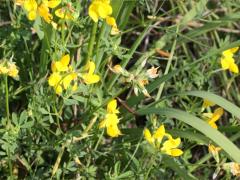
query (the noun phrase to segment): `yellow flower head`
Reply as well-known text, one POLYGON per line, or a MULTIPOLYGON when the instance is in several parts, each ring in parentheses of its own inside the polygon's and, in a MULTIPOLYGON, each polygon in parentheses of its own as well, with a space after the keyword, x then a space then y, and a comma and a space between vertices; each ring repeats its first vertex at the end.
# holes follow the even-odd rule
POLYGON ((54 8, 58 6, 61 2, 61 0, 42 0, 43 4, 50 8, 54 8))
POLYGON ((217 126, 215 122, 220 119, 223 114, 224 110, 223 112, 223 108, 217 108, 211 116, 209 120, 208 119, 208 124, 212 127, 216 129, 217 129, 217 126))
POLYGON ((114 99, 110 101, 107 106, 107 112, 110 113, 116 114, 120 112, 118 111, 117 107, 117 103, 116 99, 114 99))
POLYGON ((17 78, 18 76, 18 71, 19 73, 17 66, 13 63, 8 63, 8 75, 14 78, 17 78))
POLYGON ((106 113, 105 119, 100 122, 99 128, 103 128, 107 127, 112 126, 119 123, 119 120, 117 115, 115 114, 108 113, 107 115, 106 113))
POLYGON ((234 73, 238 73, 239 71, 237 64, 236 64, 234 59, 233 57, 234 53, 238 50, 238 47, 234 47, 236 48, 233 48, 223 51, 221 59, 221 65, 224 70, 230 69, 228 70, 232 72, 234 73))
POLYGON ((230 171, 232 174, 233 175, 239 177, 240 177, 240 164, 235 162, 227 162, 229 163, 224 163, 223 165, 223 169, 230 171))
POLYGON ((152 136, 151 131, 150 133, 149 129, 145 128, 143 132, 145 139, 156 148, 162 152, 169 155, 174 156, 179 156, 183 154, 183 151, 177 147, 180 145, 181 141, 181 139, 179 138, 173 139, 171 135, 165 132, 165 128, 164 125, 161 125, 154 133, 152 136), (163 142, 162 147, 160 147, 161 144, 164 137, 169 138, 163 142))
POLYGON ((112 8, 110 4, 110 1, 106 0, 93 0, 89 7, 88 11, 89 15, 95 23, 96 22, 97 22, 99 18, 103 18, 104 19, 108 17, 108 16, 112 14, 112 8))
POLYGON ((2 64, 0 64, 0 74, 7 74, 8 73, 9 69, 2 64))
POLYGON ((57 72, 53 72, 50 76, 48 80, 48 82, 49 86, 53 86, 52 87, 60 85, 60 80, 61 82, 62 76, 57 72))
POLYGON ((52 72, 64 72, 68 70, 69 68, 68 66, 70 62, 70 58, 69 54, 65 55, 61 58, 61 60, 59 61, 53 61, 51 65, 52 72))
POLYGON ((210 144, 209 143, 208 148, 209 152, 214 156, 216 156, 221 149, 220 147, 215 147, 214 145, 210 144))
POLYGON ((174 156, 179 156, 183 154, 183 151, 182 150, 177 148, 180 144, 181 143, 181 139, 179 138, 175 138, 177 139, 170 139, 166 141, 163 143, 163 147, 160 149, 164 152, 169 155, 174 156))
POLYGON ((90 61, 89 61, 86 66, 86 70, 88 70, 88 73, 83 74, 82 77, 85 83, 87 84, 91 84, 99 82, 100 78, 98 75, 94 74, 95 69, 95 65, 94 62, 90 61))

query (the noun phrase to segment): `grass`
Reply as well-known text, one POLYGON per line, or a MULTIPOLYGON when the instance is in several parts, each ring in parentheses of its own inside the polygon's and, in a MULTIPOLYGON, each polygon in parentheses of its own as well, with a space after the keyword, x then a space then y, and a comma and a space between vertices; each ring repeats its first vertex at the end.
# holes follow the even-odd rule
MULTIPOLYGON (((94 1, 80 1, 62 0, 60 4, 49 10, 53 17, 50 24, 39 13, 33 22, 27 18, 27 9, 18 5, 12 0, 7 0, 0 3, 0 106, 0 175, 1 179, 157 179, 236 179, 240 176, 239 127, 240 118, 239 74, 222 69, 221 63, 222 53, 226 50, 240 46, 239 36, 240 2, 233 0, 226 1, 204 0, 185 1, 163 0, 145 0, 134 1, 111 0, 112 13, 108 14, 114 18, 120 33, 111 36, 111 26, 107 24, 106 19, 102 17, 95 23, 89 14, 89 7, 94 1), (175 157, 160 148, 169 140, 169 136, 164 134, 161 146, 150 142, 143 132, 148 128, 152 134, 163 124, 166 132, 171 134, 174 139, 180 138, 182 142, 171 149, 181 149, 182 155, 175 157), (212 128, 207 121, 206 113, 212 113, 219 107, 224 108, 224 113, 216 122, 218 129, 212 128), (11 76, 3 71, 1 65, 5 66, 14 61, 19 71, 18 76, 11 76), (68 67, 64 70, 52 70, 53 62, 59 62, 66 53, 70 55, 70 63, 57 65, 56 69, 68 67), (65 16, 69 13, 70 19, 59 17, 53 13, 61 7, 65 10, 65 16), (61 77, 53 86, 49 80, 55 71, 61 77), (212 152, 208 149, 209 144, 220 147, 220 151, 212 152), (215 106, 203 107, 203 100, 214 102, 215 106), (99 127, 102 121, 108 119, 111 126, 99 127), (109 102, 115 98, 118 107, 110 107, 109 102), (115 122, 113 118, 107 119, 109 115, 117 116, 120 122, 115 122), (95 68, 89 66, 89 60, 95 64, 95 68), (51 23, 54 21, 58 25, 56 30, 51 23), (60 85, 63 92, 56 93, 60 85), (88 84, 87 77, 91 80, 97 80, 88 84), (120 130, 111 129, 114 124, 120 130), (76 74, 75 78, 67 75, 76 74), (71 89, 77 84, 76 90, 71 89), (120 65, 120 70, 114 65, 120 65), (116 113, 117 108, 121 113, 116 113)), ((239 49, 234 55, 235 63, 239 65, 239 49)), ((38 5, 43 2, 39 0, 38 5)))

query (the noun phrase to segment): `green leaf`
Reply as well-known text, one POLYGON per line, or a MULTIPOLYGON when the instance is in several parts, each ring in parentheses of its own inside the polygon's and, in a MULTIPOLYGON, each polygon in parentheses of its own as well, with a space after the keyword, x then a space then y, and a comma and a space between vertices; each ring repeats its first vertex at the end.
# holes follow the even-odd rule
POLYGON ((198 179, 194 177, 194 176, 187 172, 188 171, 184 168, 183 164, 182 166, 179 162, 177 162, 172 158, 166 155, 163 155, 163 159, 161 160, 163 160, 165 165, 173 170, 180 176, 185 180, 187 180, 192 179, 190 180, 196 179, 198 179))
POLYGON ((203 98, 215 103, 216 104, 220 106, 235 116, 239 118, 240 118, 240 108, 235 105, 227 100, 217 95, 210 92, 202 91, 192 91, 188 92, 180 93, 182 95, 189 95, 203 98))
POLYGON ((230 140, 217 130, 208 125, 207 123, 199 118, 192 115, 186 112, 179 110, 171 108, 161 108, 163 109, 157 108, 146 108, 148 109, 143 109, 138 111, 138 113, 142 115, 151 114, 155 114, 164 115, 171 118, 175 118, 191 126, 205 135, 209 138, 215 143, 219 146, 228 154, 231 159, 239 163, 240 163, 240 151, 230 140))

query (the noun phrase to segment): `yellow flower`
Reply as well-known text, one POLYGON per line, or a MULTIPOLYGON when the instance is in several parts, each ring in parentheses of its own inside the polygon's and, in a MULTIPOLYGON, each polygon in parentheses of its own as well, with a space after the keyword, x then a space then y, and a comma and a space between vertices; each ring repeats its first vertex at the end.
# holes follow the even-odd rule
POLYGON ((110 113, 116 114, 120 112, 118 111, 117 107, 117 103, 116 99, 114 99, 110 101, 107 106, 107 112, 110 113))
POLYGON ((60 85, 58 85, 54 87, 56 94, 60 95, 62 92, 62 86, 60 85))
POLYGON ((145 139, 156 148, 159 149, 160 149, 160 151, 166 154, 173 156, 179 156, 183 154, 183 152, 181 149, 177 148, 180 144, 181 143, 181 139, 179 138, 173 139, 171 135, 165 132, 165 128, 164 125, 161 125, 154 133, 152 136, 151 133, 146 127, 143 132, 144 134, 145 139), (161 144, 164 137, 167 137, 168 139, 164 141, 164 142, 161 148, 160 147, 161 144))
POLYGON ((104 19, 108 17, 108 16, 112 14, 112 8, 110 4, 110 1, 106 0, 93 0, 89 7, 88 11, 89 15, 95 23, 96 22, 97 22, 99 18, 103 18, 104 19))
POLYGON ((214 106, 216 104, 206 99, 204 99, 203 106, 202 104, 203 108, 211 107, 209 106, 214 106))
POLYGON ((8 67, 7 69, 3 64, 0 64, 0 74, 7 74, 9 70, 8 71, 8 67))
POLYGON ((28 19, 32 21, 36 19, 37 15, 38 15, 44 19, 47 23, 51 23, 53 18, 49 11, 49 8, 54 8, 60 4, 61 2, 61 0, 43 0, 41 4, 39 5, 38 5, 36 0, 27 0, 23 1, 17 1, 18 6, 19 5, 23 5, 24 9, 27 11, 28 15, 28 19))
POLYGON ((220 119, 220 118, 223 114, 223 112, 224 112, 222 108, 217 108, 211 116, 209 120, 207 121, 210 126, 216 129, 217 129, 217 126, 215 122, 220 119))
POLYGON ((165 129, 164 125, 161 125, 156 131, 153 136, 154 138, 155 139, 156 139, 161 142, 163 137, 164 137, 166 133, 165 134, 165 129))
POLYGON ((210 144, 209 143, 208 148, 209 152, 215 157, 221 149, 220 147, 215 147, 214 145, 210 144))
POLYGON ((31 20, 35 20, 37 15, 37 8, 38 6, 36 0, 25 0, 23 4, 24 9, 28 12, 28 19, 31 20))
POLYGON ((112 137, 119 137, 117 136, 122 135, 121 132, 118 127, 117 124, 113 124, 113 125, 107 127, 107 134, 112 137))
POLYGON ((103 128, 111 126, 119 123, 119 120, 117 115, 115 114, 108 113, 107 115, 106 113, 105 119, 100 122, 99 128, 103 128))
POLYGON ((238 50, 238 47, 234 47, 236 48, 232 48, 227 50, 222 53, 221 61, 221 65, 224 70, 230 69, 229 70, 234 73, 238 73, 239 71, 237 64, 236 64, 234 59, 233 57, 234 53, 238 50))
POLYGON ((223 165, 223 169, 227 170, 231 170, 229 171, 235 176, 240 177, 240 164, 235 162, 230 162, 228 163, 224 163, 223 165))
POLYGON ((183 154, 183 151, 182 150, 177 148, 180 144, 181 143, 181 139, 179 138, 175 138, 177 139, 171 139, 167 140, 163 143, 163 147, 161 148, 161 152, 162 151, 167 154, 173 156, 179 156, 183 154))
POLYGON ((119 137, 117 136, 121 135, 121 131, 118 128, 119 119, 117 115, 119 112, 117 109, 117 101, 114 99, 110 101, 107 106, 107 112, 109 112, 105 115, 105 119, 100 122, 99 127, 100 128, 107 128, 107 134, 112 137, 119 137))
POLYGON ((60 74, 57 72, 53 72, 50 76, 48 80, 48 84, 51 86, 55 86, 60 85, 60 82, 62 78, 60 74))
POLYGON ((144 132, 144 137, 150 144, 154 144, 154 138, 152 136, 150 131, 148 130, 150 129, 145 128, 143 134, 144 132))
POLYGON ((43 4, 44 4, 48 7, 50 8, 54 8, 58 6, 61 2, 61 0, 42 0, 43 4))
POLYGON ((63 8, 60 8, 56 10, 55 13, 56 16, 62 19, 68 20, 72 20, 75 18, 70 14, 71 13, 65 10, 67 9, 63 8))
POLYGON ((83 74, 82 77, 84 81, 86 84, 90 84, 97 83, 100 79, 100 77, 98 75, 94 74, 95 69, 95 65, 94 62, 91 61, 90 60, 86 66, 87 71, 88 69, 88 73, 83 74))
POLYGON ((73 79, 74 80, 76 76, 75 74, 77 73, 73 73, 66 75, 63 79, 63 85, 64 89, 68 89, 68 88, 70 85, 73 79))
POLYGON ((51 68, 53 72, 58 72, 56 71, 60 72, 64 72, 68 70, 69 68, 68 66, 70 62, 70 57, 68 53, 67 55, 65 55, 62 57, 60 61, 53 61, 51 65, 51 68))
POLYGON ((8 75, 14 78, 17 78, 18 76, 18 72, 19 72, 16 65, 13 63, 8 63, 8 75))

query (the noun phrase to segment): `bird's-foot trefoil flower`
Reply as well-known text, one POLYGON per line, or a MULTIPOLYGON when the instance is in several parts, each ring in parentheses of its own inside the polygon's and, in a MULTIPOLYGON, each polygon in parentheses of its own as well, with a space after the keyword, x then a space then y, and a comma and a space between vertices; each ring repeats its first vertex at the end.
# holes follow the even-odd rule
POLYGON ((104 119, 100 122, 99 127, 100 128, 106 128, 107 130, 107 134, 111 137, 117 137, 122 134, 118 127, 119 119, 117 115, 119 112, 117 108, 117 101, 114 99, 110 101, 107 106, 107 112, 104 119))
POLYGON ((152 135, 149 129, 145 128, 143 132, 144 134, 145 139, 153 146, 158 150, 165 154, 172 156, 179 156, 183 154, 183 151, 177 147, 181 144, 181 139, 179 138, 174 139, 171 135, 165 132, 165 128, 164 125, 161 125, 152 135))
POLYGON ((223 51, 221 59, 221 63, 222 69, 227 70, 227 69, 232 72, 235 73, 239 73, 239 69, 236 63, 235 64, 234 53, 236 53, 238 51, 239 47, 234 47, 236 48, 233 48, 223 51))

